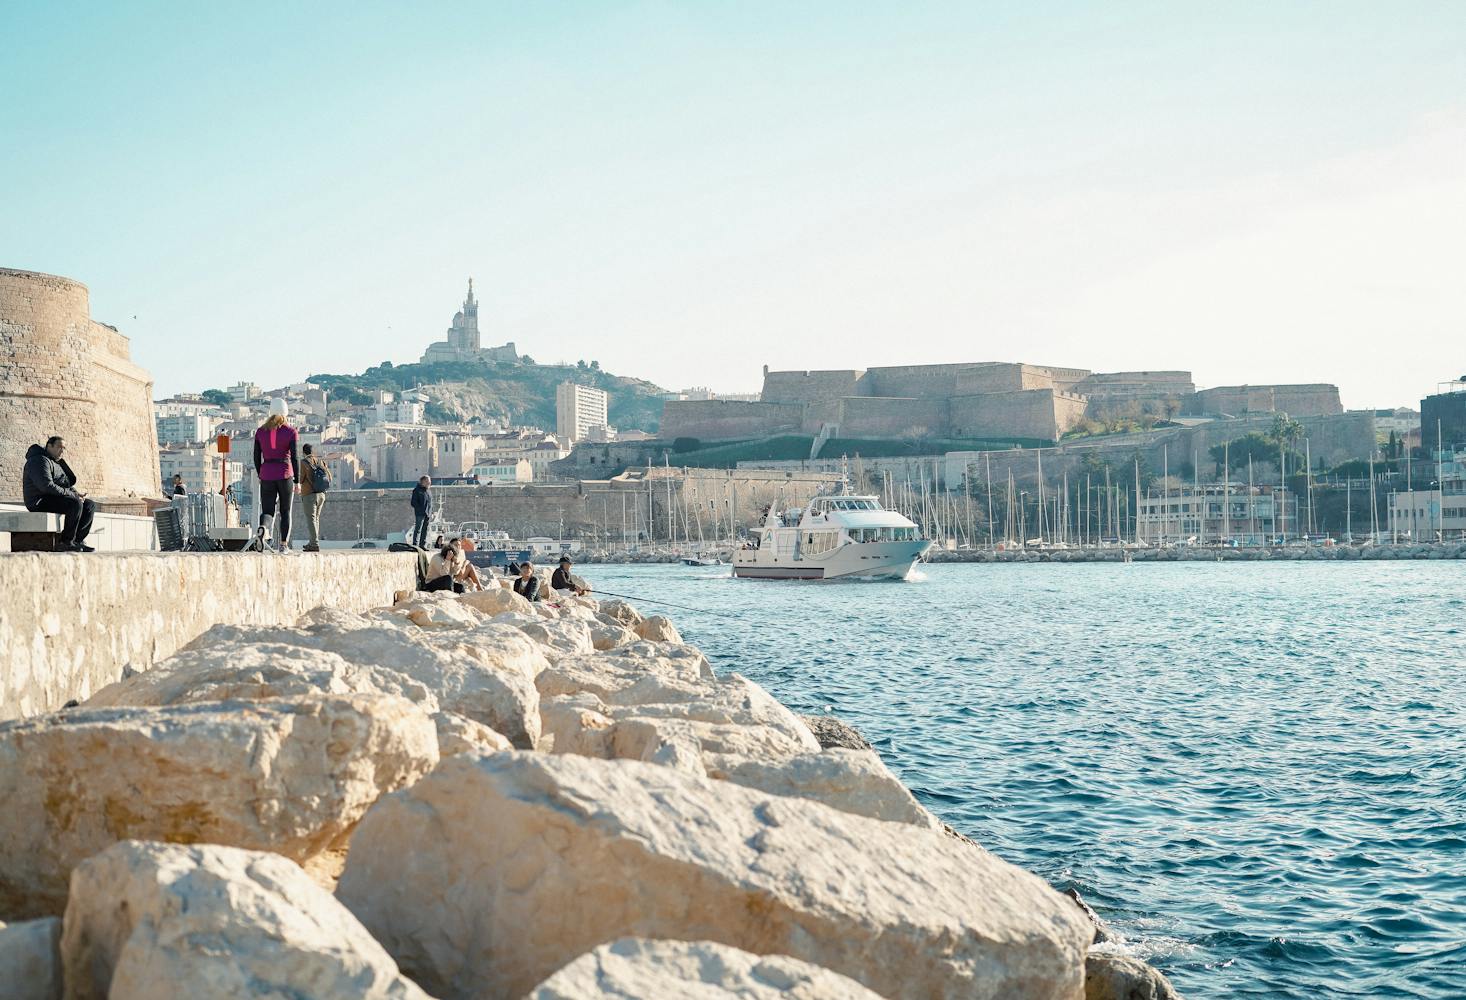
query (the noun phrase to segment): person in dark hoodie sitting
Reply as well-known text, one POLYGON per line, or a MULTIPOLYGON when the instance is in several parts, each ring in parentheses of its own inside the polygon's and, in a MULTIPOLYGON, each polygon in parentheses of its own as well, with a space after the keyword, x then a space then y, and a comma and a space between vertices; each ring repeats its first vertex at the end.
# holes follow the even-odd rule
POLYGON ((65 443, 61 436, 51 436, 44 446, 32 444, 27 451, 23 474, 23 496, 25 507, 31 511, 54 513, 64 516, 63 528, 58 539, 58 548, 63 551, 93 552, 94 548, 84 543, 94 520, 95 505, 85 493, 76 489, 78 478, 64 459, 65 443))

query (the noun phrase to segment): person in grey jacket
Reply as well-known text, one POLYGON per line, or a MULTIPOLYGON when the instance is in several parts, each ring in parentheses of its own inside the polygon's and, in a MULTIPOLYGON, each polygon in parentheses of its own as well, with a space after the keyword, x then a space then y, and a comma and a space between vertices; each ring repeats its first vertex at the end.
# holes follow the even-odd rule
POLYGON ((23 497, 26 508, 31 511, 54 513, 64 516, 63 528, 58 539, 58 546, 62 551, 91 552, 95 549, 84 543, 94 520, 95 504, 84 493, 76 489, 77 477, 64 459, 65 443, 61 436, 51 436, 44 446, 32 444, 27 452, 23 473, 23 497))

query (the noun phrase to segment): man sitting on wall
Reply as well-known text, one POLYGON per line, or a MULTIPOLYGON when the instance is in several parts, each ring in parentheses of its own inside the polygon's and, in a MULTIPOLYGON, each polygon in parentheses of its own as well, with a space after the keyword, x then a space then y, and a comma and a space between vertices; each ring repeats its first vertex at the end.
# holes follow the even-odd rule
POLYGON ((31 511, 64 515, 63 529, 58 539, 59 551, 94 552, 94 548, 84 543, 90 531, 95 513, 95 504, 82 492, 75 489, 77 477, 63 458, 65 443, 61 436, 51 436, 44 447, 32 444, 27 452, 23 475, 23 497, 26 508, 31 511))

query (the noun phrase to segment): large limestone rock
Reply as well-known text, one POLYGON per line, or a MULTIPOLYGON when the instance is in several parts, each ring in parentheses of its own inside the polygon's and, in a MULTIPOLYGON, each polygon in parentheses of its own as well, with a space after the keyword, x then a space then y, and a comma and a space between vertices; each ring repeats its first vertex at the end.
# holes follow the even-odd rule
POLYGON ((784 955, 756 955, 710 941, 655 940, 626 938, 601 946, 570 963, 534 989, 526 1000, 579 1000, 677 997, 692 1000, 881 1000, 878 995, 846 977, 784 955))
POLYGON ((681 643, 682 639, 678 631, 666 616, 655 615, 635 624, 633 629, 641 638, 658 643, 681 643))
POLYGON ((1091 952, 1086 960, 1085 1000, 1180 1000, 1179 996, 1163 974, 1140 960, 1113 953, 1091 952))
POLYGON ((62 993, 62 981, 59 945, 61 922, 55 916, 5 926, 0 923, 0 995, 9 1000, 60 1000, 62 993))
POLYGON ((872 746, 858 730, 834 716, 829 715, 799 716, 810 729, 822 749, 838 748, 860 750, 873 750, 872 746))
POLYGON ((507 738, 485 725, 450 712, 439 712, 433 716, 437 734, 440 759, 466 752, 495 752, 512 749, 512 745, 507 738))
POLYGON ((539 647, 517 629, 487 624, 468 629, 416 633, 382 624, 370 624, 352 630, 318 624, 304 629, 273 629, 228 625, 215 626, 187 646, 187 650, 234 650, 266 642, 337 654, 349 663, 395 671, 433 691, 441 708, 478 721, 502 733, 517 747, 532 748, 538 738, 540 724, 534 676, 548 665, 539 647))
POLYGON ((591 630, 585 622, 571 618, 561 618, 553 621, 537 621, 520 625, 520 630, 540 645, 544 653, 552 663, 565 656, 593 653, 594 647, 591 630))
POLYGON ((176 654, 147 671, 130 675, 98 691, 86 703, 87 707, 158 706, 229 700, 259 700, 271 698, 294 698, 316 694, 389 694, 408 699, 430 713, 438 709, 437 699, 425 685, 397 671, 350 663, 335 653, 275 642, 246 646, 228 643, 218 647, 195 647, 176 654))
POLYGON ((633 630, 643 619, 641 615, 633 605, 623 599, 612 599, 599 601, 598 613, 614 620, 633 630))
POLYGON ((589 724, 577 732, 571 724, 577 716, 542 703, 542 720, 553 715, 556 721, 554 752, 651 761, 661 752, 692 760, 703 754, 724 754, 761 759, 779 759, 820 749, 809 730, 797 717, 756 684, 738 675, 694 682, 653 673, 637 676, 632 671, 597 673, 580 660, 573 671, 550 671, 545 689, 569 692, 576 710, 592 708, 594 715, 579 714, 589 724), (682 749, 666 750, 675 743, 682 749), (600 704, 586 701, 594 696, 600 704))
POLYGON ((937 831, 941 825, 914 797, 873 752, 834 749, 818 753, 804 754, 776 761, 723 758, 712 755, 705 761, 707 775, 772 794, 808 798, 844 812, 890 822, 906 823, 937 831))
POLYGON ((458 599, 462 603, 489 616, 510 612, 533 615, 532 604, 508 587, 493 585, 481 591, 460 595, 458 599))
POLYGON ((595 617, 586 623, 590 631, 593 648, 598 651, 608 651, 635 641, 638 637, 636 633, 618 623, 602 621, 599 617, 595 617))
POLYGON ((623 936, 712 940, 758 954, 784 954, 841 973, 890 998, 1077 1000, 1084 995, 1083 962, 1092 931, 1081 913, 1039 879, 961 841, 903 825, 865 819, 799 799, 777 797, 655 765, 522 753, 453 757, 416 785, 377 803, 355 833, 337 894, 411 976, 434 995, 450 998, 519 996, 582 953, 623 936))
POLYGON ((405 700, 381 696, 319 696, 293 701, 229 702, 150 708, 78 709, 0 726, 0 918, 59 914, 65 903, 67 881, 74 865, 120 839, 141 838, 179 843, 208 842, 274 851, 302 861, 341 843, 372 801, 419 778, 438 762, 437 736, 431 718, 405 700))
POLYGON ((239 1000, 243 998, 370 998, 374 1000, 428 1000, 421 989, 401 975, 389 955, 332 896, 315 885, 296 864, 276 855, 211 845, 184 846, 126 840, 77 866, 72 882, 62 941, 67 1000, 239 1000))

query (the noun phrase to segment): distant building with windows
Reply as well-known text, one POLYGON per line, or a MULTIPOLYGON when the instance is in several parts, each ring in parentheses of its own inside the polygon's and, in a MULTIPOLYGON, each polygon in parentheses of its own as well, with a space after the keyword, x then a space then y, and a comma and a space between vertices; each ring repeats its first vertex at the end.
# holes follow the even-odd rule
POLYGON ((601 390, 567 381, 558 385, 556 394, 557 436, 560 443, 568 447, 579 441, 592 436, 592 429, 601 428, 595 436, 604 441, 610 437, 608 423, 608 394, 601 390))
POLYGON ((1263 545, 1280 536, 1292 537, 1298 533, 1298 516, 1294 496, 1275 487, 1214 483, 1196 487, 1186 486, 1161 494, 1146 495, 1139 500, 1139 531, 1141 540, 1150 544, 1174 543, 1192 540, 1199 542, 1235 541, 1242 545, 1263 545))
POLYGON ((461 309, 454 316, 445 340, 431 343, 423 354, 420 363, 455 362, 464 361, 513 362, 519 359, 514 343, 510 342, 498 347, 482 348, 478 320, 478 303, 474 296, 472 278, 468 278, 467 294, 461 309))

